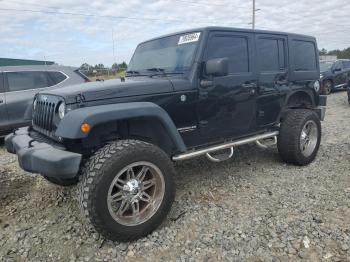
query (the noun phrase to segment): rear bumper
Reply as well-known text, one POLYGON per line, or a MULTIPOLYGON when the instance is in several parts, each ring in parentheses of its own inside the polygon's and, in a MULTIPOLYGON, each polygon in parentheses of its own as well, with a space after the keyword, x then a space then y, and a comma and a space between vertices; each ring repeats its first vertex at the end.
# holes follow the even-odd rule
POLYGON ((51 145, 34 140, 29 133, 28 128, 22 128, 5 137, 5 145, 8 152, 17 155, 20 167, 26 171, 33 173, 39 173, 50 177, 63 178, 72 178, 77 176, 80 166, 82 155, 56 148, 51 145))
POLYGON ((319 117, 321 121, 323 121, 325 117, 326 111, 327 100, 327 96, 325 95, 320 95, 319 98, 319 102, 317 107, 316 110, 315 110, 319 117))

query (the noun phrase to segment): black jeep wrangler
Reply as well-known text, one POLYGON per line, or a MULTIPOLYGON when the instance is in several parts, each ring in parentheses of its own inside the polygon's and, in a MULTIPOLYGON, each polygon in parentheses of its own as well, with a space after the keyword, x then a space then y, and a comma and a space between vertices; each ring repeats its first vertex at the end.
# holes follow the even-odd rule
POLYGON ((321 137, 321 122, 325 115, 326 96, 320 96, 318 51, 315 38, 301 35, 275 32, 214 27, 207 27, 164 36, 139 44, 131 60, 124 80, 115 80, 78 85, 42 92, 35 97, 32 108, 32 127, 16 130, 5 141, 8 152, 17 154, 20 166, 26 171, 42 174, 47 180, 60 185, 70 185, 79 182, 81 208, 93 227, 106 238, 121 241, 128 241, 142 237, 154 230, 163 221, 171 207, 175 192, 173 178, 175 172, 172 161, 178 161, 204 155, 216 163, 232 157, 234 147, 253 142, 266 147, 266 140, 275 140, 282 160, 291 164, 306 165, 313 161, 319 148, 321 137))

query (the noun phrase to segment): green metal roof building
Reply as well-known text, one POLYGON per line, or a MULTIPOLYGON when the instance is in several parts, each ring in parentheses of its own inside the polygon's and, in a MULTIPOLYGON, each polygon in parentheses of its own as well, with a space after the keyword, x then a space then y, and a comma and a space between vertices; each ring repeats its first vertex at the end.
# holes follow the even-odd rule
POLYGON ((31 65, 52 65, 55 63, 52 61, 48 61, 34 60, 20 59, 4 58, 0 58, 0 66, 14 66, 31 65))

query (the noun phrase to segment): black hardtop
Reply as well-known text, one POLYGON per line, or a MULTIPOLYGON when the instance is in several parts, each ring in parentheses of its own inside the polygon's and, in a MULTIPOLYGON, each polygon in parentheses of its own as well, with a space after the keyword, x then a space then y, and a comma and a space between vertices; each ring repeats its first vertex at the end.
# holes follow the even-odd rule
POLYGON ((276 31, 265 30, 253 29, 240 28, 228 27, 212 26, 208 26, 206 27, 202 27, 190 29, 185 30, 167 34, 163 35, 144 41, 138 44, 140 44, 145 43, 150 41, 164 38, 170 36, 189 33, 194 32, 201 32, 222 31, 233 32, 252 33, 266 34, 275 35, 286 35, 297 38, 304 38, 302 39, 308 38, 312 41, 316 41, 316 38, 312 36, 300 34, 276 31))

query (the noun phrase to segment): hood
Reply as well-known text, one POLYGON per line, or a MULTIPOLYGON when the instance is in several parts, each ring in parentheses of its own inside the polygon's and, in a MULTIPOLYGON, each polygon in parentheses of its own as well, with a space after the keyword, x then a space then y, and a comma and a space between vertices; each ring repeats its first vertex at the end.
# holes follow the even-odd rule
POLYGON ((166 78, 136 77, 134 79, 126 78, 124 83, 119 79, 104 81, 99 81, 80 84, 54 88, 50 90, 42 91, 41 94, 44 94, 60 96, 64 98, 67 104, 76 103, 77 101, 77 96, 82 96, 85 102, 91 101, 123 97, 152 94, 165 93, 173 91, 173 87, 170 81, 166 78))

